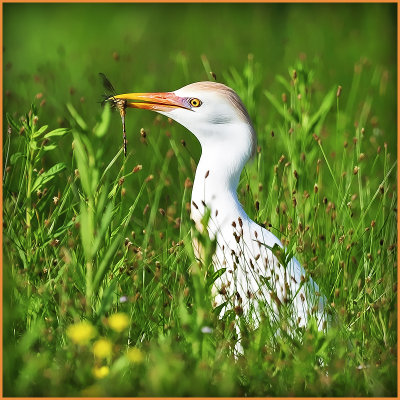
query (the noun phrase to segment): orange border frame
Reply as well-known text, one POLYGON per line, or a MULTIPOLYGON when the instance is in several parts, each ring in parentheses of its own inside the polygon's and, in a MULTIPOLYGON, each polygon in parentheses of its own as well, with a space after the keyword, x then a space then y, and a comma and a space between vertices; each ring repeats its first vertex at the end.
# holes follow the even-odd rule
MULTIPOLYGON (((397 159, 400 152, 400 100, 399 96, 400 92, 400 53, 399 49, 400 37, 400 32, 399 28, 400 20, 400 7, 399 0, 353 0, 349 1, 345 0, 282 0, 253 0, 249 1, 233 0, 216 0, 208 1, 194 0, 190 1, 180 0, 150 0, 146 1, 132 0, 119 0, 118 3, 350 3, 388 3, 397 4, 397 159)), ((113 3, 109 0, 43 0, 39 1, 31 0, 0 0, 0 16, 1 26, 3 26, 3 3, 113 3)), ((0 292, 1 296, 0 301, 0 318, 1 322, 0 331, 0 354, 1 358, 0 363, 0 370, 3 371, 3 263, 3 257, 0 258, 0 292)), ((3 94, 3 51, 1 52, 0 59, 1 68, 0 73, 0 86, 1 94, 3 94)), ((3 95, 0 95, 0 126, 3 127, 3 95)), ((400 397, 399 371, 398 367, 397 374, 397 397, 386 397, 383 399, 396 399, 400 397)), ((0 147, 1 155, 0 175, 3 176, 3 140, 1 140, 0 147)), ((3 397, 3 374, 0 379, 0 399, 16 399, 11 397, 3 397)), ((213 397, 209 398, 199 397, 191 397, 195 400, 208 399, 228 400, 232 399, 228 397, 213 397)), ((45 397, 49 400, 68 399, 79 399, 82 397, 45 397)), ((0 193, 0 204, 2 210, 3 204, 3 188, 1 184, 0 193)), ((399 184, 400 166, 397 162, 397 191, 399 184)), ((1 48, 3 48, 3 29, 0 29, 0 40, 1 48)), ((329 400, 345 399, 349 397, 325 397, 329 400)), ((397 333, 399 334, 400 323, 399 319, 400 315, 398 307, 397 333)), ((0 241, 1 249, 3 249, 3 231, 0 232, 0 241)), ((397 232, 399 237, 400 227, 400 222, 398 217, 397 222, 397 232)), ((299 399, 318 399, 318 397, 295 397, 299 399)), ((357 398, 375 400, 379 397, 359 397, 357 398)), ((122 397, 110 398, 104 397, 104 399, 117 399, 126 400, 126 397, 122 397)), ((0 216, 0 220, 1 228, 3 225, 3 214, 1 211, 0 216)), ((276 397, 273 399, 282 400, 287 400, 287 397, 276 397)), ((20 397, 21 400, 29 400, 34 397, 20 397)), ((399 195, 397 198, 397 209, 399 209, 400 203, 399 195)), ((397 282, 399 282, 400 273, 397 267, 397 282)), ((400 351, 397 344, 397 359, 399 359, 400 351)), ((138 397, 134 399, 149 399, 152 397, 138 397)), ((400 248, 399 243, 397 243, 397 249, 399 253, 400 248)), ((93 396, 84 399, 98 399, 93 396)), ((265 399, 265 397, 257 397, 253 399, 265 399)), ((163 397, 159 399, 169 399, 172 397, 163 397)), ((184 399, 181 397, 174 397, 174 399, 184 399)), ((3 138, 3 131, 1 131, 1 138, 3 138)), ((399 267, 399 259, 397 262, 399 267)))

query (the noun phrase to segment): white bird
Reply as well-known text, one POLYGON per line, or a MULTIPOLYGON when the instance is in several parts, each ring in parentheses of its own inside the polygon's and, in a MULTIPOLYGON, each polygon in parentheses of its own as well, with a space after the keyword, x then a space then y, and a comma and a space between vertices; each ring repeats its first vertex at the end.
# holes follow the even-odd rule
MULTIPOLYGON (((127 107, 153 110, 178 122, 194 134, 201 144, 202 153, 196 171, 192 194, 191 216, 200 232, 203 228, 201 221, 208 208, 211 216, 208 222, 207 230, 210 238, 217 240, 217 247, 213 259, 215 271, 225 267, 225 271, 215 282, 213 288, 214 306, 221 306, 222 313, 230 309, 241 315, 254 327, 258 326, 261 312, 277 322, 285 316, 285 324, 292 333, 299 327, 306 325, 311 314, 315 317, 319 330, 325 326, 326 316, 324 309, 325 299, 319 292, 318 286, 306 273, 294 256, 285 264, 275 251, 279 248, 284 255, 283 246, 277 237, 251 220, 245 212, 238 199, 237 188, 242 170, 255 151, 256 145, 256 135, 249 115, 241 100, 234 90, 220 83, 206 81, 193 83, 173 92, 159 93, 132 93, 113 96, 117 99, 125 99, 127 107)), ((194 242, 195 253, 201 258, 199 246, 194 242)))

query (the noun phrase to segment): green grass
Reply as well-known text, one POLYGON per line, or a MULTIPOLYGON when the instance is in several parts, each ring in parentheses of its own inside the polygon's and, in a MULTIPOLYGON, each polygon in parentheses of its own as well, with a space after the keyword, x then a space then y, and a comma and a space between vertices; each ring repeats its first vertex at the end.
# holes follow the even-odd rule
MULTIPOLYGON (((89 33, 81 66, 66 67, 81 44, 77 39, 60 55, 50 54, 57 46, 50 44, 47 64, 30 55, 31 75, 38 74, 39 83, 24 79, 22 66, 5 71, 5 89, 11 88, 5 99, 6 123, 3 131, 4 193, 3 198, 4 396, 396 396, 397 386, 397 214, 395 92, 393 86, 394 66, 384 46, 371 42, 365 50, 371 59, 359 57, 356 38, 346 31, 322 44, 315 32, 308 58, 297 53, 270 63, 262 53, 262 39, 255 39, 251 56, 246 42, 237 35, 226 39, 225 56, 212 49, 201 57, 201 41, 193 24, 208 13, 198 5, 196 18, 185 8, 174 7, 178 18, 186 15, 185 26, 192 41, 178 44, 189 53, 168 48, 139 65, 133 77, 128 76, 132 37, 127 33, 117 66, 109 60, 94 71, 84 72, 95 58, 99 28, 89 33), (239 187, 239 197, 249 215, 281 239, 320 286, 332 311, 332 325, 325 336, 311 323, 300 332, 301 340, 277 335, 267 315, 255 331, 242 324, 243 354, 235 359, 233 352, 236 341, 232 315, 220 319, 212 306, 210 285, 215 277, 210 263, 199 267, 191 248, 191 223, 188 210, 199 146, 181 126, 153 113, 127 110, 128 157, 124 160, 119 116, 95 103, 101 90, 94 79, 97 72, 105 71, 121 93, 139 85, 138 91, 170 90, 209 75, 210 70, 239 93, 255 122, 259 147, 254 160, 244 170, 239 187), (340 41, 342 56, 336 63, 335 54, 311 57, 317 49, 336 48, 340 41), (150 63, 158 65, 167 58, 170 77, 161 77, 150 63), (84 83, 70 95, 71 79, 66 77, 66 71, 84 83), (228 61, 236 45, 240 61, 228 61), (340 74, 341 67, 352 73, 340 74), (338 97, 338 84, 344 87, 338 97)), ((276 28, 284 21, 282 35, 292 38, 287 48, 298 48, 294 15, 346 26, 358 10, 368 20, 357 35, 373 35, 369 30, 387 32, 382 20, 391 21, 384 7, 338 7, 332 15, 327 8, 285 7, 228 9, 221 6, 223 20, 252 22, 249 34, 261 33, 267 17, 276 28)), ((10 36, 13 18, 21 17, 28 25, 45 21, 51 8, 8 6, 5 48, 11 44, 10 61, 19 59, 12 47, 19 39, 10 36)), ((146 49, 140 35, 159 35, 146 27, 150 19, 162 25, 165 8, 158 11, 151 7, 138 9, 135 57, 146 49)), ((110 29, 125 21, 124 12, 133 9, 123 6, 118 19, 110 21, 110 29)), ((104 48, 110 51, 113 41, 103 33, 104 48)), ((100 21, 111 10, 110 6, 98 9, 100 21)), ((85 18, 89 22, 90 7, 81 5, 85 18)), ((61 20, 58 15, 40 35, 61 20)), ((210 24, 210 36, 222 31, 210 24)), ((210 252, 213 243, 201 236, 210 252)), ((58 12, 76 11, 75 5, 58 12)))

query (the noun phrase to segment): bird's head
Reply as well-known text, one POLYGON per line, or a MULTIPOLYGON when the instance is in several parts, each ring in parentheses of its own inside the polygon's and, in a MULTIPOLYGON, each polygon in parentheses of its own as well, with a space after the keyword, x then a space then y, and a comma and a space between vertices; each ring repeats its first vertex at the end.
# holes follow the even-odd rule
POLYGON ((244 158, 249 158, 254 152, 256 145, 256 138, 254 129, 248 113, 241 100, 234 90, 220 83, 206 81, 193 83, 173 92, 157 93, 132 93, 113 96, 117 99, 125 99, 127 107, 152 110, 169 117, 184 126, 197 137, 204 151, 209 146, 226 151, 234 147, 241 149, 244 158))

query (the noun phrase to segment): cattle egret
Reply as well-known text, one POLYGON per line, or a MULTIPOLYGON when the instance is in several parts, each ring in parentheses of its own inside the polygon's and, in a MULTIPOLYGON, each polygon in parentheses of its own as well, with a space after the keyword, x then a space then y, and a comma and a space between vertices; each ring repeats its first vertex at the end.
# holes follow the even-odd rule
MULTIPOLYGON (((261 227, 248 217, 238 199, 237 188, 242 170, 255 151, 256 145, 256 135, 249 115, 239 96, 230 88, 217 82, 196 82, 172 92, 160 93, 135 93, 116 95, 115 99, 125 100, 127 107, 152 110, 164 115, 178 122, 194 134, 201 144, 202 153, 196 171, 192 194, 191 216, 199 230, 203 230, 202 219, 206 211, 210 212, 207 229, 210 238, 216 239, 217 245, 213 260, 215 270, 225 269, 224 273, 214 282, 213 292, 216 306, 220 305, 222 313, 232 309, 255 328, 259 323, 261 307, 266 315, 278 322, 285 314, 285 324, 294 333, 298 327, 306 325, 311 314, 315 317, 319 329, 323 328, 326 317, 324 310, 325 300, 319 293, 318 285, 312 280, 294 257, 285 261, 277 253, 277 248, 284 254, 282 243, 271 232, 261 227)), ((201 249, 194 242, 195 251, 201 258, 201 249)))

